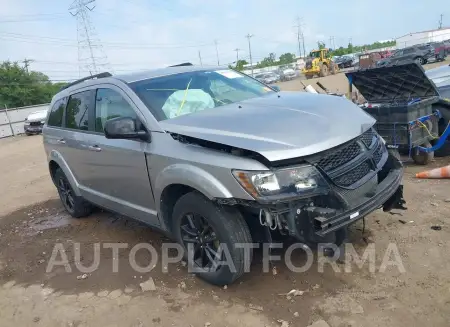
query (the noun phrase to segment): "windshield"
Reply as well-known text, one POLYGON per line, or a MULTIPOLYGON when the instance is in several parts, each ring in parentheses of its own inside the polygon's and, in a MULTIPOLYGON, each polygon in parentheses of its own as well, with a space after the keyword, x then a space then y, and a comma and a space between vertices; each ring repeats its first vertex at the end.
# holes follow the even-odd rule
POLYGON ((320 51, 312 51, 314 52, 310 52, 309 56, 315 58, 320 58, 320 51))
POLYGON ((151 111, 158 121, 174 118, 183 115, 214 108, 262 96, 275 91, 261 83, 247 76, 231 70, 223 70, 207 71, 199 71, 183 73, 139 81, 130 84, 131 87, 151 111))

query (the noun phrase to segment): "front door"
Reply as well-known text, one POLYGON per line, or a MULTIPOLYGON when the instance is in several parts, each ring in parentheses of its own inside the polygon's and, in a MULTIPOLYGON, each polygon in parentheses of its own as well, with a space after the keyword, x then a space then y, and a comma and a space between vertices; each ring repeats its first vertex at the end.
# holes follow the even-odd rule
POLYGON ((93 133, 89 135, 88 156, 89 172, 86 184, 89 197, 102 206, 125 215, 135 218, 155 226, 160 226, 155 209, 155 203, 148 173, 145 153, 149 150, 151 144, 145 141, 120 139, 106 139, 103 130, 105 122, 109 119, 119 117, 130 117, 139 120, 135 107, 123 91, 118 88, 112 86, 107 88, 100 88, 96 90, 95 99, 94 120, 93 133))

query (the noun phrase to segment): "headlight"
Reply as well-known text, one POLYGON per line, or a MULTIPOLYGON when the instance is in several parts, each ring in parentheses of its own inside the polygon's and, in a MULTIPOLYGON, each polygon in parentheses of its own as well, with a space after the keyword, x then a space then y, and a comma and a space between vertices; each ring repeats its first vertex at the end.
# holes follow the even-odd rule
POLYGON ((234 170, 233 174, 244 189, 255 198, 276 199, 291 197, 306 196, 316 193, 324 193, 328 188, 327 183, 316 169, 312 166, 308 166, 295 167, 270 171, 246 171, 234 170))
POLYGON ((43 120, 42 119, 41 124, 45 124, 45 120, 43 120))

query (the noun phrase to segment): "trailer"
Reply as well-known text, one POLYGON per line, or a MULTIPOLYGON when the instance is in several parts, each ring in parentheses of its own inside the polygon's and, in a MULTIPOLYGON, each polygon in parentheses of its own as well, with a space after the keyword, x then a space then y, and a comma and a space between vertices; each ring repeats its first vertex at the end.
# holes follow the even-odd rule
POLYGON ((376 68, 346 73, 351 94, 352 86, 355 86, 368 103, 361 108, 377 120, 375 128, 384 139, 388 148, 395 149, 409 154, 416 164, 426 165, 434 158, 434 152, 444 146, 447 138, 450 133, 448 113, 450 109, 450 101, 441 96, 435 84, 427 78, 422 67, 413 62, 407 64, 376 68))

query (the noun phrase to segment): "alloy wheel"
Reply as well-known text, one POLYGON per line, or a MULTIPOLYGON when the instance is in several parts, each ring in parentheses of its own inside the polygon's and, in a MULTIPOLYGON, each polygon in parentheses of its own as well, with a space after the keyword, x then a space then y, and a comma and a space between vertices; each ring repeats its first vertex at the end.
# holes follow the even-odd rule
POLYGON ((62 177, 58 180, 58 189, 61 200, 66 208, 70 211, 74 211, 74 197, 72 189, 69 183, 66 178, 62 177))
POLYGON ((189 258, 194 264, 203 269, 211 271, 215 271, 220 268, 220 263, 222 260, 222 252, 220 248, 220 242, 216 233, 206 219, 200 215, 193 213, 189 213, 181 218, 181 237, 185 247, 188 251, 189 258))

